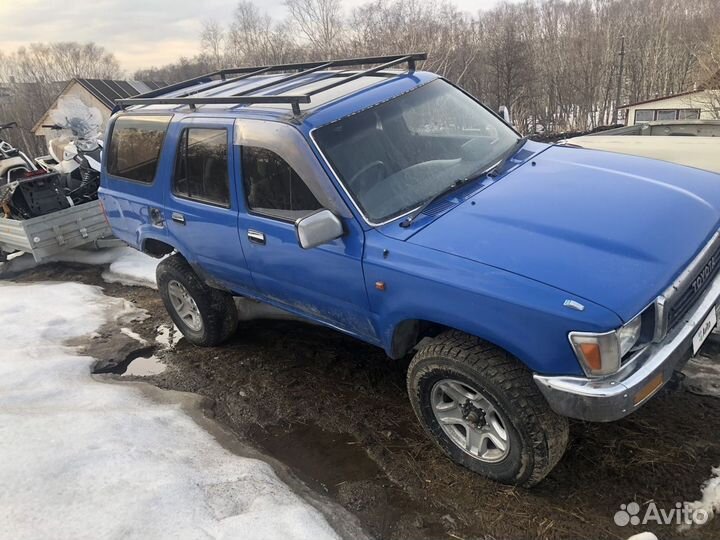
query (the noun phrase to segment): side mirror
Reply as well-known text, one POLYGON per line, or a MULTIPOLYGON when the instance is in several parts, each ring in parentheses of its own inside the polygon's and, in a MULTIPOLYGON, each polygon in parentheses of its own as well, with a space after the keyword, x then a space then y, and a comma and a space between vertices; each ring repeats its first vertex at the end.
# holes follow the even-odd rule
POLYGON ((502 104, 499 108, 499 115, 504 119, 506 123, 511 124, 511 118, 510 111, 508 107, 502 104))
POLYGON ((295 226, 300 246, 304 249, 309 249, 332 241, 342 236, 344 232, 341 221, 330 210, 322 209, 310 215, 300 218, 295 222, 295 226))

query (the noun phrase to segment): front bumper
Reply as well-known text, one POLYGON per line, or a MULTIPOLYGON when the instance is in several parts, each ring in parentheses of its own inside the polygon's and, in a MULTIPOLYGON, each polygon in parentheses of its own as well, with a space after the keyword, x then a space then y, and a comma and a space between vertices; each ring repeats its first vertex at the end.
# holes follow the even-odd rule
POLYGON ((681 369, 692 354, 692 343, 693 337, 711 310, 716 308, 720 294, 720 273, 705 293, 667 335, 661 342, 650 344, 635 357, 630 360, 615 374, 598 378, 588 378, 572 376, 546 376, 535 374, 534 379, 552 409, 560 415, 588 421, 603 422, 613 421, 629 415, 642 405, 670 380, 674 371, 681 369))

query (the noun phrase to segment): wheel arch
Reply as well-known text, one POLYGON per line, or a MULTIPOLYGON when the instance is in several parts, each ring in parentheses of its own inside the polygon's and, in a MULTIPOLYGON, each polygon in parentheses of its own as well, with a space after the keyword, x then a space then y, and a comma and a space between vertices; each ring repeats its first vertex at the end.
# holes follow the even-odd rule
POLYGON ((155 258, 160 258, 177 250, 174 246, 165 241, 154 238, 146 238, 142 241, 141 248, 142 252, 155 258))
POLYGON ((181 239, 167 234, 165 229, 148 226, 142 226, 136 232, 134 245, 142 252, 156 258, 161 258, 174 253, 181 255, 184 259, 190 263, 195 262, 188 256, 190 252, 184 244, 181 239))
POLYGON ((396 359, 404 357, 426 338, 434 338, 447 331, 454 330, 476 337, 510 353, 517 357, 523 364, 528 365, 518 354, 495 339, 477 332, 428 319, 419 318, 415 319, 408 318, 398 321, 393 327, 389 347, 386 351, 391 358, 396 359))

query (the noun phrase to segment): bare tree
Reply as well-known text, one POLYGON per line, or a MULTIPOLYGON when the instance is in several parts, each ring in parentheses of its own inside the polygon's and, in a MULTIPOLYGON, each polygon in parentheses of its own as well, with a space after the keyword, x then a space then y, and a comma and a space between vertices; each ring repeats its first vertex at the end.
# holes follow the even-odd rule
POLYGON ((285 4, 289 11, 291 20, 296 24, 300 31, 310 44, 313 49, 319 53, 328 55, 336 51, 340 44, 340 36, 343 29, 342 8, 340 0, 286 0, 285 4))
POLYGON ((213 63, 213 67, 218 68, 221 66, 223 59, 223 46, 225 35, 221 25, 217 21, 209 20, 204 21, 201 36, 201 53, 213 63))
POLYGON ((252 1, 244 0, 237 4, 233 19, 226 33, 224 53, 222 60, 224 64, 230 66, 247 64, 258 65, 269 63, 281 63, 296 58, 297 48, 292 38, 292 34, 287 28, 285 23, 278 24, 274 22, 270 16, 263 12, 252 1))
MULTIPOLYGON (((720 70, 720 46, 716 28, 720 27, 720 2, 714 0, 527 0, 521 3, 502 2, 489 10, 467 13, 458 10, 452 0, 370 0, 343 18, 340 0, 286 0, 289 20, 277 23, 250 0, 240 1, 230 25, 206 24, 201 35, 202 54, 182 62, 163 72, 172 81, 195 65, 256 65, 335 56, 370 56, 410 51, 425 51, 430 55, 423 68, 436 72, 457 83, 492 106, 510 105, 516 125, 525 132, 587 130, 609 123, 617 106, 616 89, 621 86, 621 101, 634 101, 681 92, 706 83, 720 70), (626 50, 622 80, 619 73, 618 50, 621 36, 625 36, 626 50)), ((708 99, 717 99, 720 111, 720 95, 711 92, 708 99)))
POLYGON ((123 76, 115 56, 94 43, 81 44, 72 42, 48 43, 35 43, 8 54, 0 55, 0 84, 3 88, 4 97, 0 101, 0 122, 14 121, 18 122, 18 130, 2 134, 13 143, 32 153, 44 152, 44 142, 33 135, 31 129, 36 122, 49 107, 70 79, 77 77, 82 78, 105 78, 115 79, 123 76))
POLYGON ((688 51, 695 56, 698 67, 698 81, 697 88, 704 91, 696 101, 704 106, 710 113, 713 118, 720 119, 720 37, 717 33, 717 22, 720 18, 720 4, 711 0, 706 7, 713 16, 704 18, 697 24, 707 36, 702 45, 697 51, 688 51))
POLYGON ((107 52, 104 48, 92 43, 81 44, 73 42, 58 42, 48 44, 36 43, 20 48, 14 53, 10 54, 4 62, 3 75, 7 77, 12 76, 16 81, 41 83, 55 81, 66 81, 75 77, 96 78, 118 78, 122 72, 116 59, 113 54, 107 52))
POLYGON ((181 57, 177 62, 159 67, 153 67, 136 71, 133 75, 133 79, 138 80, 145 80, 172 83, 201 76, 216 69, 213 61, 203 55, 191 58, 181 57))

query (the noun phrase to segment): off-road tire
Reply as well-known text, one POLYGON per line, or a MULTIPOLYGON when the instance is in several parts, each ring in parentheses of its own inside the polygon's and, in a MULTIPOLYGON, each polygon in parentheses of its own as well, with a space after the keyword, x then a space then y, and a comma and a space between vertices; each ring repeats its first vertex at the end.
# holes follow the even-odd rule
POLYGON ((473 471, 505 484, 530 487, 541 481, 556 465, 565 451, 568 440, 568 420, 552 411, 536 386, 528 369, 507 352, 485 341, 458 331, 449 331, 440 335, 417 352, 409 367, 407 379, 408 392, 414 411, 428 433, 451 459, 473 471), (500 462, 488 463, 470 455, 457 446, 442 429, 432 410, 431 393, 434 384, 445 379, 456 379, 480 391, 506 419, 509 443, 508 454, 500 462))
POLYGON ((211 287, 204 283, 181 255, 176 254, 168 257, 159 263, 156 271, 157 285, 167 312, 189 342, 199 346, 215 346, 225 341, 236 331, 238 323, 238 313, 232 296, 228 293, 211 287), (191 329, 176 312, 172 304, 168 291, 168 283, 172 280, 176 281, 184 287, 195 302, 200 313, 202 321, 202 328, 199 332, 191 329))

